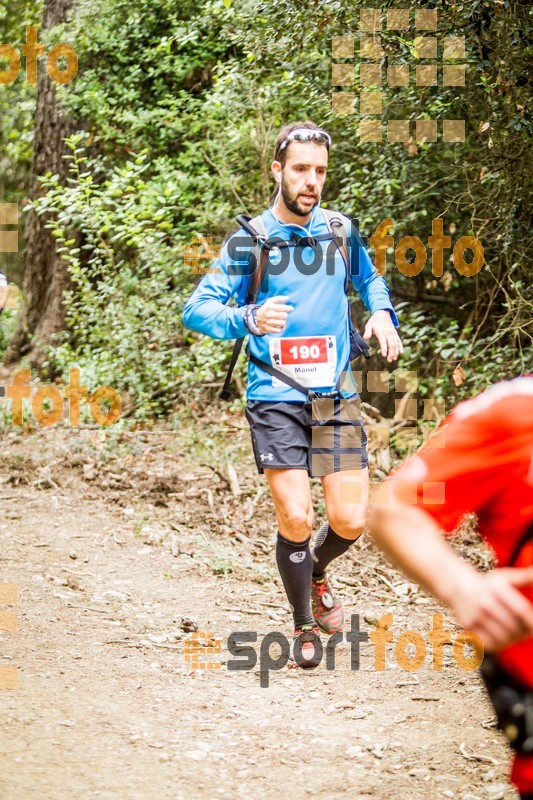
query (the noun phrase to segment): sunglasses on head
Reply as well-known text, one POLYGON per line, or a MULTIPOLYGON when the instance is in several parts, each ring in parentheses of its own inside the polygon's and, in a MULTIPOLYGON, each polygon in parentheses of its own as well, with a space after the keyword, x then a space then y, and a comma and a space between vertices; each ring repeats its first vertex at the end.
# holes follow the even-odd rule
POLYGON ((323 130, 317 129, 299 128, 292 131, 282 142, 277 149, 276 156, 292 141, 304 142, 313 141, 313 140, 325 145, 329 149, 331 142, 331 138, 329 134, 323 130))

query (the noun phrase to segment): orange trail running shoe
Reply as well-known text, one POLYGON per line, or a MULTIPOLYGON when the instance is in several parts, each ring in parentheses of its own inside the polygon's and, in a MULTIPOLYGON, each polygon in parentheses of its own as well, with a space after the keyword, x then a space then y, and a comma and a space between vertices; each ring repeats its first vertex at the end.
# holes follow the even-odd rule
POLYGON ((312 579, 311 588, 311 598, 312 612, 316 622, 320 629, 329 635, 343 631, 343 625, 344 617, 342 604, 337 599, 328 581, 326 573, 321 579, 312 579))
POLYGON ((322 653, 315 648, 316 638, 320 639, 320 632, 318 627, 307 624, 294 630, 292 647, 291 648, 290 660, 303 669, 313 668, 319 665, 322 658, 322 653), (301 649, 301 653, 296 661, 294 653, 295 644, 298 639, 301 649))

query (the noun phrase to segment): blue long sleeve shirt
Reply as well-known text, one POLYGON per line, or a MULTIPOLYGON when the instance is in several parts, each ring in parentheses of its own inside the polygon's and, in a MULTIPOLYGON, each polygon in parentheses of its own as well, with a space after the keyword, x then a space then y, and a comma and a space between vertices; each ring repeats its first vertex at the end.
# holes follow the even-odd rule
MULTIPOLYGON (((344 289, 346 274, 345 263, 341 253, 331 240, 317 242, 314 246, 281 247, 271 251, 256 302, 261 305, 270 297, 279 295, 288 296, 287 304, 293 307, 283 332, 261 336, 249 335, 249 350, 258 358, 285 372, 310 389, 332 392, 342 371, 347 371, 343 387, 352 387, 352 391, 343 389, 345 395, 354 395, 357 389, 349 365, 349 304, 344 289)), ((251 269, 250 258, 253 249, 246 231, 239 229, 226 243, 212 266, 212 272, 205 275, 185 305, 182 316, 184 324, 192 329, 217 339, 231 339, 243 337, 249 333, 244 323, 245 301, 251 269), (227 305, 233 298, 237 306, 227 305)), ((351 281, 371 314, 382 309, 390 311, 393 323, 397 327, 398 323, 384 279, 376 271, 351 222, 344 217, 350 233, 348 251, 351 281)), ((304 395, 256 366, 250 360, 246 396, 248 400, 303 402, 304 395)), ((288 241, 292 233, 298 236, 317 236, 330 233, 330 229, 320 207, 316 206, 306 227, 280 222, 269 208, 260 216, 271 241, 275 236, 281 241, 288 241)))

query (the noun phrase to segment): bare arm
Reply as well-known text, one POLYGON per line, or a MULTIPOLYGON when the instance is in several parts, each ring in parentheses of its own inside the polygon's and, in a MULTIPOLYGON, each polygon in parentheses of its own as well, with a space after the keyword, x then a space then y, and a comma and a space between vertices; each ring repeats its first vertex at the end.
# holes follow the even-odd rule
POLYGON ((533 606, 517 589, 533 583, 533 567, 522 569, 498 569, 486 574, 480 573, 458 556, 442 537, 439 527, 430 515, 421 508, 392 501, 384 505, 375 505, 371 512, 369 523, 375 541, 393 561, 413 580, 421 585, 454 611, 461 626, 478 634, 483 639, 487 651, 496 651, 525 637, 533 636, 533 606))

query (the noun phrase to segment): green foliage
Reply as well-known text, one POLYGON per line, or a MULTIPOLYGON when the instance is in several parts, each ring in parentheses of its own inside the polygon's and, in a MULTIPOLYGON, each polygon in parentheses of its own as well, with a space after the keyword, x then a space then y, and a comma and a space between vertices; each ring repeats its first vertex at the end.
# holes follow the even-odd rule
POLYGON ((438 316, 418 305, 402 302, 396 306, 401 321, 402 341, 405 349, 401 362, 402 369, 414 371, 418 377, 417 396, 442 398, 446 400, 446 408, 450 409, 456 402, 478 393, 498 381, 533 371, 533 350, 520 347, 520 337, 506 337, 499 329, 491 336, 475 338, 475 332, 472 324, 461 327, 458 320, 445 316, 438 316))
POLYGON ((180 309, 179 291, 189 279, 179 267, 183 259, 183 229, 176 220, 176 210, 183 187, 182 177, 163 157, 148 163, 146 151, 133 156, 122 165, 110 165, 104 176, 102 164, 91 164, 80 145, 85 136, 81 133, 66 140, 71 151, 68 186, 60 186, 58 176, 48 174, 41 180, 48 193, 34 202, 39 214, 54 211, 47 224, 56 239, 57 252, 67 261, 73 286, 66 294, 68 331, 50 351, 49 369, 66 375, 73 362, 79 363, 88 383, 109 385, 129 396, 129 408, 142 420, 169 410, 169 397, 175 397, 177 385, 183 383, 189 364, 187 352, 183 345, 183 331, 176 324, 180 309))
MULTIPOLYGON (((361 2, 301 0, 199 0, 143 0, 133 5, 125 0, 80 0, 70 23, 48 36, 72 42, 81 60, 77 80, 60 90, 60 98, 86 132, 70 140, 72 155, 68 184, 60 187, 57 176, 45 176, 46 197, 36 205, 46 215, 73 278, 66 298, 68 331, 51 351, 49 368, 65 372, 75 360, 96 385, 108 383, 129 396, 132 412, 142 419, 169 413, 186 399, 207 402, 224 375, 232 344, 201 338, 182 328, 178 314, 196 279, 183 263, 184 246, 200 233, 217 243, 233 228, 237 212, 256 213, 269 204, 273 185, 269 173, 274 139, 281 123, 308 117, 327 127, 334 137, 324 203, 359 219, 362 233, 370 235, 380 220, 393 217, 395 243, 406 234, 428 241, 432 219, 442 217, 453 244, 463 235, 477 236, 484 246, 486 265, 475 278, 459 276, 446 249, 444 277, 431 276, 431 256, 422 274, 410 279, 389 266, 387 278, 401 311, 405 352, 401 367, 418 371, 422 396, 447 397, 447 406, 499 379, 533 369, 533 299, 527 264, 532 242, 529 220, 530 165, 526 150, 532 127, 527 112, 527 73, 532 10, 528 6, 494 0, 436 3, 440 54, 445 35, 465 35, 467 76, 466 87, 433 87, 383 88, 383 119, 410 119, 412 134, 416 119, 438 119, 440 139, 435 143, 362 143, 358 137, 358 91, 355 115, 334 115, 331 110, 331 37, 358 31, 361 2), (465 119, 466 142, 442 142, 442 119, 465 119)), ((29 155, 29 111, 19 94, 9 125, 22 132, 12 143, 8 162, 26 175, 29 155)), ((382 43, 387 63, 419 64, 415 33, 382 29, 382 43)), ((0 151, 0 177, 9 176, 8 163, 0 151)))
POLYGON ((13 335, 16 328, 18 313, 17 309, 4 309, 0 315, 0 359, 2 358, 13 335))
MULTIPOLYGON (((36 87, 26 84, 24 58, 17 80, 7 85, 0 85, 0 202, 19 202, 28 191, 32 151, 33 125, 36 97, 36 87)), ((19 51, 26 40, 26 28, 30 25, 39 26, 42 14, 43 0, 14 0, 0 7, 0 44, 9 44, 19 51)), ((21 254, 5 254, 0 252, 0 271, 19 284, 21 276, 21 254)), ((0 322, 0 354, 5 350, 2 338, 6 329, 4 323, 0 322)), ((20 241, 23 240, 23 219, 22 214, 19 229, 20 241)), ((0 70, 7 68, 7 59, 0 58, 0 70)))

